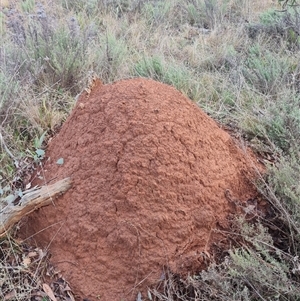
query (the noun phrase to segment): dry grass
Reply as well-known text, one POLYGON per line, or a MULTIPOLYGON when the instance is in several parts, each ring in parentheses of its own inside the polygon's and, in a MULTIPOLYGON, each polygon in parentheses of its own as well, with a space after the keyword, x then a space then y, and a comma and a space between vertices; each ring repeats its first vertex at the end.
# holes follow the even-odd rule
POLYGON ((49 300, 66 301, 75 300, 70 287, 61 274, 52 267, 49 262, 49 256, 48 252, 37 247, 29 246, 25 242, 21 243, 9 236, 7 238, 0 241, 0 296, 1 300, 6 301, 12 300, 25 301, 29 300, 34 301, 44 301, 49 300))
MULTIPOLYGON (((234 230, 243 241, 237 239, 236 249, 228 251, 225 261, 212 264, 208 270, 187 279, 181 279, 170 272, 158 290, 151 292, 153 299, 160 300, 299 300, 299 270, 298 261, 300 240, 298 228, 300 222, 299 189, 300 151, 299 146, 300 132, 299 27, 299 11, 292 9, 282 12, 275 11, 281 8, 276 1, 244 0, 223 1, 219 0, 160 1, 140 0, 89 1, 45 0, 38 3, 33 0, 9 1, 2 0, 0 14, 0 35, 3 42, 0 46, 0 196, 3 198, 24 188, 37 160, 36 151, 45 148, 47 139, 57 131, 68 115, 76 100, 76 95, 85 88, 90 72, 96 72, 105 83, 136 76, 150 77, 172 85, 183 92, 220 123, 239 133, 267 163, 268 172, 258 187, 272 205, 272 213, 267 221, 258 219, 259 225, 264 225, 266 230, 259 229, 258 233, 244 232, 248 225, 243 223, 234 230), (277 282, 269 267, 277 271, 281 276, 283 284, 277 282), (249 268, 259 262, 263 268, 258 274, 249 268), (255 277, 261 279, 261 283, 255 282, 255 277), (263 245, 253 243, 259 239, 263 245), (250 241, 253 249, 248 248, 250 241)), ((7 300, 23 300, 22 294, 40 292, 47 267, 45 260, 37 255, 30 258, 30 268, 24 268, 24 261, 34 249, 18 245, 12 238, 1 241, 1 263, 4 271, 18 271, 17 274, 5 274, 2 291, 7 300), (23 277, 24 269, 33 272, 23 277), (16 268, 8 270, 14 264, 16 268)))

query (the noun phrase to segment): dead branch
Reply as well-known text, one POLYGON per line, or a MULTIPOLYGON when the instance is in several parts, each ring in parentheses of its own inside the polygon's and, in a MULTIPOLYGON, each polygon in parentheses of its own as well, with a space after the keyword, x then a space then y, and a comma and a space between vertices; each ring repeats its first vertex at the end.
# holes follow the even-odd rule
POLYGON ((18 205, 11 204, 0 210, 0 238, 7 235, 7 231, 15 224, 21 220, 21 218, 38 209, 44 206, 48 205, 56 198, 60 195, 64 193, 71 187, 72 183, 71 178, 66 178, 51 185, 46 185, 36 189, 32 189, 26 192, 26 190, 18 205))

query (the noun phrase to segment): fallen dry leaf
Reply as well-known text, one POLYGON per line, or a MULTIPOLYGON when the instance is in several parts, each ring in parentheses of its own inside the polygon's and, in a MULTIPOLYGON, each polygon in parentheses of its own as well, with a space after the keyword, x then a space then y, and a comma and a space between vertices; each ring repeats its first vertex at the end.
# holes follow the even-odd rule
POLYGON ((37 256, 39 254, 35 251, 32 251, 28 253, 27 257, 29 257, 29 258, 37 256))
POLYGON ((56 297, 55 297, 53 292, 49 285, 45 283, 43 285, 43 289, 48 296, 52 301, 57 301, 56 297))
POLYGON ((47 252, 42 250, 43 249, 36 249, 37 253, 38 251, 39 256, 39 260, 40 260, 46 256, 47 254, 47 252))
POLYGON ((30 266, 31 260, 29 257, 25 257, 23 260, 22 264, 23 264, 25 268, 28 268, 29 264, 30 266))

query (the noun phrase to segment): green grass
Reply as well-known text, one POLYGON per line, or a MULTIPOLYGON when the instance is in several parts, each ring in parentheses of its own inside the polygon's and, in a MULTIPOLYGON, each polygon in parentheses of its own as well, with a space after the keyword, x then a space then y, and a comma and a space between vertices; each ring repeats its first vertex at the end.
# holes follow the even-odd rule
MULTIPOLYGON (((246 140, 253 149, 266 162, 267 172, 256 185, 272 206, 267 219, 257 216, 254 224, 237 219, 232 226, 232 247, 226 251, 222 261, 213 261, 207 270, 180 281, 171 272, 162 285, 163 290, 151 290, 153 300, 188 300, 197 296, 202 300, 300 300, 300 264, 299 259, 300 233, 300 84, 299 25, 300 11, 298 7, 289 7, 284 11, 258 1, 239 0, 233 1, 202 0, 176 1, 125 0, 105 1, 55 1, 50 8, 44 3, 28 0, 15 5, 15 12, 6 7, 0 11, 0 33, 1 37, 0 68, 0 192, 2 199, 24 187, 26 179, 47 143, 47 139, 57 131, 72 109, 76 96, 85 86, 90 73, 95 71, 105 84, 119 79, 140 76, 150 78, 172 85, 194 101, 219 123, 231 128, 246 140)), ((6 257, 1 255, 1 264, 5 266, 6 257)), ((20 294, 16 300, 27 300, 20 294)))

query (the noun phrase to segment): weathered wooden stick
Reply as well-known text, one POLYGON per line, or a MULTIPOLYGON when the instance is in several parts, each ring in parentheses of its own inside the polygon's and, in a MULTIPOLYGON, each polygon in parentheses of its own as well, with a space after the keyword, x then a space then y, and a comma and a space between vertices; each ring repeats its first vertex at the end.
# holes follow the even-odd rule
POLYGON ((50 204, 55 198, 64 193, 71 187, 72 183, 71 178, 66 178, 51 185, 46 185, 36 189, 32 190, 32 189, 27 193, 25 192, 18 205, 9 205, 4 208, 0 212, 0 238, 7 235, 7 231, 23 217, 36 210, 37 209, 50 204))

